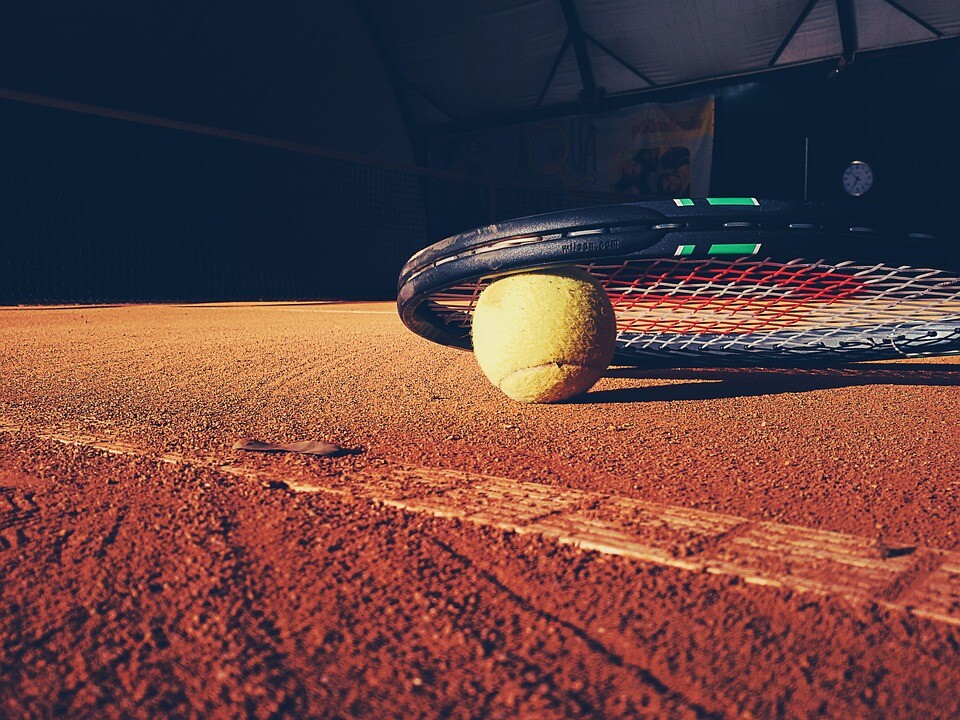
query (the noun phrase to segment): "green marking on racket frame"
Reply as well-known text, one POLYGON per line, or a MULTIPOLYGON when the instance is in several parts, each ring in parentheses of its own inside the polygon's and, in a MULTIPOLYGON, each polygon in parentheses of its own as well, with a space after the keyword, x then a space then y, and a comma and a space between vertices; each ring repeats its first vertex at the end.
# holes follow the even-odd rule
POLYGON ((688 207, 694 205, 694 201, 688 198, 686 199, 674 199, 674 203, 679 207, 688 207))
POLYGON ((675 256, 684 256, 691 255, 695 249, 695 245, 679 245, 675 252, 675 256))
POLYGON ((706 198, 709 205, 714 206, 759 206, 758 200, 754 198, 706 198))
POLYGON ((712 244, 708 250, 708 254, 713 255, 756 255, 759 251, 762 244, 744 243, 727 243, 725 244, 712 244))

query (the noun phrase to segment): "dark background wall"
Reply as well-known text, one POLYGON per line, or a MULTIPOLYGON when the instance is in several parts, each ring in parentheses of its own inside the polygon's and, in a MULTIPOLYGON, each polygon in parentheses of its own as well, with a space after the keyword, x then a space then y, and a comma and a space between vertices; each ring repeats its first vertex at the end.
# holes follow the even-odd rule
POLYGON ((14 102, 0 101, 0 247, 5 266, 0 302, 147 301, 373 296, 390 294, 399 265, 420 243, 426 232, 421 194, 414 172, 274 148, 142 124, 14 102))
MULTIPOLYGON (((450 233, 505 217, 610 201, 608 196, 490 184, 393 166, 255 144, 9 100, 0 101, 0 303, 392 297, 399 267, 415 250, 450 233)), ((957 115, 960 86, 960 53, 956 42, 947 41, 859 60, 838 74, 827 63, 765 75, 749 81, 677 90, 651 98, 664 102, 713 91, 717 98, 712 194, 802 198, 805 138, 810 140, 809 198, 841 201, 840 174, 848 161, 859 158, 874 165, 878 181, 864 201, 955 212, 960 156, 957 115)))
POLYGON ((843 169, 854 159, 868 161, 875 170, 875 185, 862 201, 954 212, 960 184, 960 45, 952 41, 860 59, 837 73, 833 64, 821 64, 718 89, 712 190, 714 194, 796 198, 803 196, 805 138, 809 138, 809 198, 823 200, 844 200, 840 179, 843 169))

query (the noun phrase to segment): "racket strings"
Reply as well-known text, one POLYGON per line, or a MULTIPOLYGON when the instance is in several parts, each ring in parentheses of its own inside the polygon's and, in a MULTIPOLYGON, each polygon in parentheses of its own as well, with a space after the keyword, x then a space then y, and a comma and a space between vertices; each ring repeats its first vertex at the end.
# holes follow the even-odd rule
MULTIPOLYGON (((652 267, 650 272, 633 273, 622 267, 604 285, 617 309, 621 330, 630 331, 686 333, 707 332, 742 332, 760 328, 770 322, 769 311, 779 300, 771 294, 777 285, 759 283, 745 272, 736 278, 725 268, 704 273, 696 266, 685 272, 675 273, 672 268, 652 267)), ((794 305, 781 303, 776 317, 785 321, 794 305)))
POLYGON ((852 320, 870 319, 887 322, 908 319, 935 319, 960 309, 960 283, 940 272, 902 267, 835 265, 797 261, 786 263, 759 262, 721 263, 707 261, 624 263, 613 266, 590 265, 589 269, 600 278, 617 310, 621 332, 690 334, 707 333, 718 335, 776 331, 794 327, 850 326, 852 320))
MULTIPOLYGON (((745 283, 737 285, 736 279, 724 276, 723 271, 702 276, 695 268, 685 273, 671 273, 670 269, 653 266, 649 272, 638 274, 624 265, 612 272, 609 280, 601 281, 618 311, 618 321, 621 331, 640 330, 647 332, 715 332, 725 325, 719 313, 726 312, 732 316, 738 313, 741 319, 723 330, 729 332, 746 329, 749 319, 755 316, 757 310, 770 305, 763 287, 745 283)), ((604 277, 603 268, 591 268, 600 278, 604 277)))
MULTIPOLYGON (((729 261, 672 258, 589 264, 584 267, 599 279, 616 309, 620 351, 677 351, 715 352, 752 350, 783 354, 827 347, 873 347, 878 343, 897 343, 906 352, 955 342, 960 349, 960 278, 940 270, 878 264, 830 263, 800 259, 783 262, 750 258, 729 261)), ((430 296, 428 307, 443 323, 468 331, 476 299, 490 280, 462 284, 430 296)))

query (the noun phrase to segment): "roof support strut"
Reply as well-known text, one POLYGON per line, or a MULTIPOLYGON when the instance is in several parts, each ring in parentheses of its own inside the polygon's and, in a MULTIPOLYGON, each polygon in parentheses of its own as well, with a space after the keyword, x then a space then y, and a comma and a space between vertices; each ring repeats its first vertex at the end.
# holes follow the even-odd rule
POLYGON ((354 4, 372 42, 386 74, 398 106, 414 158, 415 162, 418 166, 426 166, 426 143, 424 138, 417 128, 404 88, 405 81, 397 70, 388 52, 384 41, 365 0, 354 0, 354 4))
POLYGON ((887 4, 909 18, 914 22, 920 25, 933 34, 938 38, 942 38, 944 33, 894 0, 882 0, 887 4))
POLYGON ((854 0, 836 0, 838 16, 842 45, 842 57, 846 64, 852 63, 856 54, 859 49, 858 42, 856 22, 856 13, 854 0))
POLYGON ((809 0, 782 41, 775 53, 768 63, 768 67, 774 67, 783 53, 794 37, 801 26, 805 21, 807 17, 819 0, 809 0))
POLYGON ((642 72, 594 37, 584 31, 583 33, 586 38, 598 48, 617 62, 645 83, 652 88, 658 86, 655 82, 642 72))
POLYGON ((583 100, 594 100, 597 95, 597 88, 593 69, 590 61, 583 31, 572 0, 559 0, 568 29, 568 36, 575 52, 581 78, 582 88, 581 95, 583 100))
POLYGON ((564 55, 570 43, 570 36, 568 32, 565 38, 552 66, 549 74, 539 95, 535 107, 540 108, 543 102, 555 76, 564 55))

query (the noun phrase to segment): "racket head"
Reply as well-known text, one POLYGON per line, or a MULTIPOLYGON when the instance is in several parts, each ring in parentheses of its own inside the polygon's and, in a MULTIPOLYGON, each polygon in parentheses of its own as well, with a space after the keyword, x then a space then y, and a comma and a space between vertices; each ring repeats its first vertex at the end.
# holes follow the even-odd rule
POLYGON ((398 310, 405 325, 419 335, 442 344, 470 350, 470 321, 475 300, 486 285, 502 275, 556 266, 578 265, 594 274, 606 289, 617 312, 619 335, 615 363, 647 366, 826 365, 907 355, 948 354, 960 351, 960 232, 955 219, 874 206, 737 198, 714 198, 630 203, 545 214, 498 223, 452 236, 415 254, 402 269, 398 284, 398 310))

